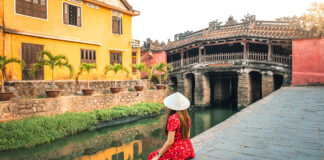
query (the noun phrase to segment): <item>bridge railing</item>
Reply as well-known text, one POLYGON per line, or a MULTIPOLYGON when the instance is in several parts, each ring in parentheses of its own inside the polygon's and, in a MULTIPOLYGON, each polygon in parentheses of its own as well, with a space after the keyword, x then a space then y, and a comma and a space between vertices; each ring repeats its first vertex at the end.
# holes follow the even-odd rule
POLYGON ((267 61, 268 57, 267 59, 268 56, 267 53, 257 52, 248 52, 248 58, 254 60, 258 60, 267 61))
MULTIPOLYGON (((244 59, 244 55, 243 52, 233 52, 231 53, 214 53, 206 55, 202 55, 202 62, 211 62, 216 61, 231 60, 244 59)), ((270 61, 281 63, 290 65, 292 64, 291 57, 290 55, 284 54, 274 53, 272 56, 272 60, 270 61)), ((249 52, 247 53, 248 59, 255 60, 264 61, 268 61, 268 55, 267 53, 257 52, 249 52)), ((183 61, 183 66, 190 65, 190 64, 199 63, 199 57, 197 56, 192 56, 194 57, 184 58, 183 61)), ((170 64, 175 68, 181 67, 181 60, 178 60, 176 61, 168 63, 170 64)))
POLYGON ((287 64, 291 65, 292 63, 292 57, 290 55, 278 53, 274 53, 273 56, 273 61, 275 62, 287 64))
POLYGON ((199 57, 197 56, 193 56, 195 57, 191 57, 184 59, 184 65, 187 65, 197 63, 199 62, 199 57))
POLYGON ((208 61, 212 61, 227 60, 242 59, 243 59, 243 52, 233 52, 231 53, 214 53, 206 55, 207 56, 202 56, 203 58, 203 60, 208 61))

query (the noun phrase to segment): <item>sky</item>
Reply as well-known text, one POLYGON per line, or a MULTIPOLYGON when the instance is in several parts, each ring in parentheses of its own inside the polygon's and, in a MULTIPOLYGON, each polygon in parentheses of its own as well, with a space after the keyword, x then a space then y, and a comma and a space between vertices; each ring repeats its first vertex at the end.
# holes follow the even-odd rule
POLYGON ((133 39, 141 40, 141 43, 148 38, 155 41, 156 40, 167 42, 170 38, 172 42, 175 34, 184 32, 185 31, 195 31, 209 27, 208 26, 209 22, 218 19, 224 23, 231 14, 235 20, 239 21, 248 13, 256 16, 256 20, 275 20, 275 18, 286 16, 291 16, 295 15, 300 16, 307 11, 307 9, 311 7, 311 2, 323 2, 323 0, 128 0, 135 10, 137 10, 141 12, 140 16, 134 17, 133 20, 133 39))

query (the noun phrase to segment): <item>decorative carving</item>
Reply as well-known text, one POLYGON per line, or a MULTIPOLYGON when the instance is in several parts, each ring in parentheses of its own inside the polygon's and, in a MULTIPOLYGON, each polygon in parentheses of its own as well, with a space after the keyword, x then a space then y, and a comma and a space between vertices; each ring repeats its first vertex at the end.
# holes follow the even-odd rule
POLYGON ((234 19, 233 16, 230 15, 228 19, 225 24, 227 26, 234 25, 238 24, 237 20, 234 19))
POLYGON ((158 40, 153 41, 149 38, 147 38, 146 42, 145 40, 141 49, 143 51, 159 50, 163 50, 166 45, 163 41, 160 43, 159 44, 158 40))
POLYGON ((210 22, 209 23, 209 30, 213 30, 218 28, 222 23, 223 22, 218 21, 218 19, 215 20, 210 22))
POLYGON ((193 31, 186 31, 183 33, 176 34, 174 38, 176 38, 173 40, 178 41, 184 39, 185 37, 193 33, 193 31))
POLYGON ((254 15, 250 15, 248 12, 247 15, 245 15, 243 19, 241 21, 244 23, 249 23, 257 21, 256 20, 256 16, 254 15))

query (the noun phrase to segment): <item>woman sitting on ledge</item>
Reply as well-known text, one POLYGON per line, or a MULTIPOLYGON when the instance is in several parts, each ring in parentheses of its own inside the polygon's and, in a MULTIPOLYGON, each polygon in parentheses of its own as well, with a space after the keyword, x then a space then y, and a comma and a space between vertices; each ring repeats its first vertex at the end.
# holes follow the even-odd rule
POLYGON ((183 160, 191 158, 194 158, 195 154, 192 144, 190 140, 190 131, 191 121, 187 111, 187 108, 191 105, 188 99, 178 92, 171 95, 164 99, 164 104, 168 109, 168 120, 166 126, 165 133, 168 137, 165 143, 162 148, 150 153, 148 160, 183 160))

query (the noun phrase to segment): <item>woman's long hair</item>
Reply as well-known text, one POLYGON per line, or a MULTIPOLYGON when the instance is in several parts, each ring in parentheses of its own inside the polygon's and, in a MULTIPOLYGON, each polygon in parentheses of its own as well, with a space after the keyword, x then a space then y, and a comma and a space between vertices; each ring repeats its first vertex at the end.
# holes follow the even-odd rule
MULTIPOLYGON (((189 116, 187 110, 177 111, 173 111, 175 110, 168 109, 168 117, 169 117, 174 114, 176 113, 177 114, 180 121, 181 130, 182 138, 185 139, 190 138, 188 137, 189 131, 189 116)), ((165 134, 168 135, 167 126, 168 123, 166 123, 165 134)))

